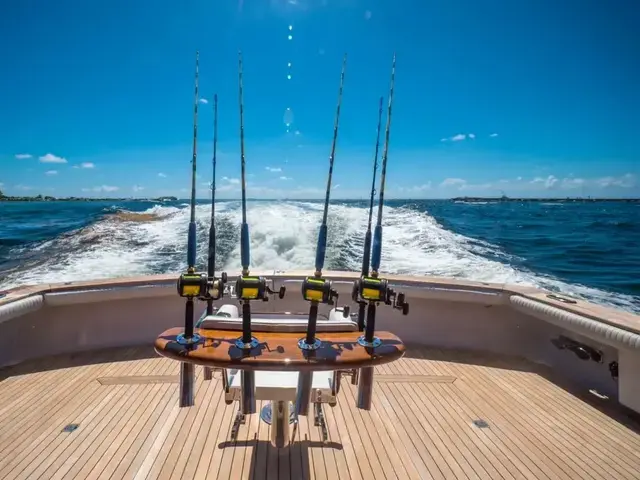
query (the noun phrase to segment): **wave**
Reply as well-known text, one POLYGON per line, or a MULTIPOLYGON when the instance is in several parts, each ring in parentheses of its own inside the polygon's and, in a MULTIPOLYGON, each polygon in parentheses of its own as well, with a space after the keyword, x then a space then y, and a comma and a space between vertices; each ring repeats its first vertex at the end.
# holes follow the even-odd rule
MULTIPOLYGON (((61 282, 125 276, 180 272, 185 265, 187 230, 190 212, 186 203, 179 206, 156 205, 142 212, 114 209, 91 225, 40 244, 28 247, 30 257, 19 271, 10 272, 0 287, 4 289, 24 284, 61 282)), ((430 214, 407 207, 385 207, 384 240, 381 271, 392 274, 434 275, 497 283, 507 283, 536 286, 603 304, 640 312, 637 298, 629 295, 617 294, 579 284, 572 284, 516 266, 518 260, 491 243, 461 235, 443 228, 430 214)), ((251 267, 256 270, 313 269, 318 230, 323 208, 322 203, 287 201, 283 202, 249 202, 247 211, 251 241, 251 267)), ((360 269, 368 211, 365 207, 333 203, 330 207, 326 269, 356 271, 360 269)), ((217 235, 216 268, 231 272, 240 270, 239 231, 241 219, 240 204, 237 200, 216 204, 216 229, 217 235)), ((198 248, 197 265, 205 266, 211 205, 197 205, 196 210, 198 248)))

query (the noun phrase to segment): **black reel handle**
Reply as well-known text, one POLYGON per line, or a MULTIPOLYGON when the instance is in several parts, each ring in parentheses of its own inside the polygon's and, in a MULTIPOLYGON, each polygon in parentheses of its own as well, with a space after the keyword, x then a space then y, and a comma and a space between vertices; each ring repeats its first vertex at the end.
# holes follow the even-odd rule
POLYGON ((267 284, 267 280, 263 277, 259 276, 250 276, 239 276, 236 281, 236 291, 237 297, 242 304, 243 332, 239 343, 235 343, 239 348, 248 349, 252 348, 257 345, 257 341, 252 337, 251 320, 251 312, 250 301, 257 300, 268 301, 271 294, 277 294, 280 299, 284 298, 286 291, 286 287, 282 286, 276 291, 271 289, 267 284))
MULTIPOLYGON (((336 305, 339 296, 338 292, 332 288, 331 281, 320 277, 312 276, 314 277, 307 277, 303 280, 301 290, 303 298, 311 303, 309 314, 307 332, 305 338, 300 339, 298 344, 300 348, 308 350, 314 350, 320 347, 320 340, 315 338, 317 327, 318 304, 336 305)), ((347 305, 343 307, 343 317, 348 318, 351 308, 347 305)))

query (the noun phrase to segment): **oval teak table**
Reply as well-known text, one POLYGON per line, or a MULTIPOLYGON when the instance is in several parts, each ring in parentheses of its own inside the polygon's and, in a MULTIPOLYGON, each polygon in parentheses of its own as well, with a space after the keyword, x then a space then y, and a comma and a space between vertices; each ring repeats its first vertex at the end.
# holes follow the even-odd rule
POLYGON ((184 330, 178 327, 163 332, 155 341, 155 350, 159 355, 183 362, 218 368, 234 368, 243 370, 302 371, 325 371, 369 367, 391 362, 402 357, 405 352, 405 346, 399 338, 390 332, 380 331, 375 334, 381 341, 380 345, 374 348, 364 347, 358 344, 357 339, 363 334, 359 332, 328 332, 317 336, 323 342, 318 349, 311 351, 298 348, 298 341, 305 334, 285 332, 254 332, 254 336, 259 342, 258 346, 250 350, 243 350, 236 347, 235 342, 241 335, 240 331, 198 329, 194 331, 202 337, 200 341, 193 345, 183 345, 175 340, 184 330))

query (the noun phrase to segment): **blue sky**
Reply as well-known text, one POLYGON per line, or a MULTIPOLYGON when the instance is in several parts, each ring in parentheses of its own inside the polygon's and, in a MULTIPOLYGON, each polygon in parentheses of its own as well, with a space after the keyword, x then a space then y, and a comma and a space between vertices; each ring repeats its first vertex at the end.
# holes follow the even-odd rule
POLYGON ((0 3, 0 189, 9 194, 124 196, 188 195, 193 111, 193 76, 195 49, 200 49, 199 164, 198 197, 207 197, 211 170, 213 93, 219 95, 219 198, 238 197, 239 157, 236 56, 239 48, 244 54, 246 154, 250 197, 320 197, 325 186, 342 55, 349 53, 334 177, 335 198, 366 198, 371 172, 379 96, 387 96, 392 53, 398 54, 386 196, 400 198, 440 198, 460 195, 593 196, 640 196, 640 89, 640 43, 637 32, 640 14, 633 1, 467 0, 436 1, 418 0, 253 0, 172 2, 161 0, 95 2, 26 0, 0 3))

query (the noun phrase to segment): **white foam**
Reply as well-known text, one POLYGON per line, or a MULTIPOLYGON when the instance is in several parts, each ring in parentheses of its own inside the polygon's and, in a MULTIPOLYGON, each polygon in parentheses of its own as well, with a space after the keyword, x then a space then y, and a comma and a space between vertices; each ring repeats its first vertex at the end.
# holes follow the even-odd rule
MULTIPOLYGON (((155 214, 159 219, 146 222, 130 222, 107 219, 62 240, 59 245, 47 244, 54 256, 43 265, 10 274, 0 288, 8 288, 29 283, 49 283, 157 273, 177 273, 184 268, 190 208, 157 205, 142 213, 155 214), (56 256, 57 249, 64 252, 56 256)), ((538 286, 600 303, 640 312, 638 300, 630 295, 614 294, 590 287, 569 283, 514 267, 509 261, 514 259, 491 244, 446 230, 431 216, 406 208, 385 207, 381 272, 387 273, 444 276, 496 283, 508 283, 538 286)), ((251 243, 251 268, 263 270, 313 269, 318 230, 323 208, 322 204, 309 202, 249 202, 248 209, 251 243)), ((366 208, 347 205, 330 205, 326 270, 339 268, 357 271, 361 266, 364 233, 368 212, 366 208)), ((210 215, 210 205, 197 205, 196 212, 198 231, 198 264, 204 266, 210 215)), ((216 204, 216 214, 231 225, 238 238, 241 219, 239 201, 216 204)), ((226 272, 240 271, 239 237, 233 251, 223 259, 226 272)))

